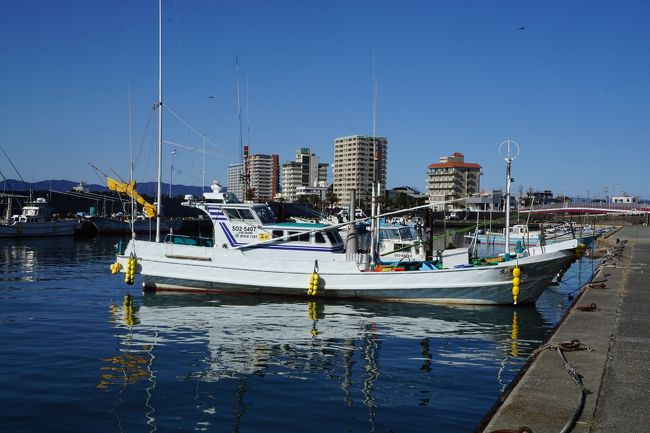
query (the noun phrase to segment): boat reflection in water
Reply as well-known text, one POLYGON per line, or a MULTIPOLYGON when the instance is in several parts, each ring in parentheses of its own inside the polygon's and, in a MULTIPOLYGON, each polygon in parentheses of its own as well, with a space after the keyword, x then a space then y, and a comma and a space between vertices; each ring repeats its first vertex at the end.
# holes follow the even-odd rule
MULTIPOLYGON (((230 297, 203 295, 144 294, 140 306, 111 306, 111 316, 120 341, 119 355, 105 359, 98 387, 116 393, 115 415, 146 404, 138 419, 164 431, 170 416, 180 425, 194 428, 238 431, 243 422, 253 431, 296 431, 295 425, 319 423, 319 430, 346 431, 387 431, 393 428, 408 431, 429 431, 434 424, 442 431, 468 431, 492 405, 499 393, 516 374, 529 354, 540 344, 550 327, 534 307, 455 307, 408 303, 313 302, 280 300, 250 296, 230 297)), ((128 418, 135 420, 139 416, 133 412, 128 418)))

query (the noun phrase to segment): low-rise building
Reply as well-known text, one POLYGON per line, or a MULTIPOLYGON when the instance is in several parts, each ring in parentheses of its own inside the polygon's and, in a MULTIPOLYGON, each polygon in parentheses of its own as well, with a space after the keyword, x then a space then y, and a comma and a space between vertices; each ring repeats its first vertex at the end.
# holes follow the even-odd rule
POLYGON ((502 190, 493 190, 491 191, 483 191, 477 196, 473 196, 466 199, 465 202, 466 208, 472 211, 503 211, 505 206, 504 199, 504 195, 502 190))
POLYGON ((631 196, 625 193, 624 192, 622 196, 615 196, 611 197, 611 203, 614 204, 634 204, 639 203, 639 199, 635 196, 631 196))

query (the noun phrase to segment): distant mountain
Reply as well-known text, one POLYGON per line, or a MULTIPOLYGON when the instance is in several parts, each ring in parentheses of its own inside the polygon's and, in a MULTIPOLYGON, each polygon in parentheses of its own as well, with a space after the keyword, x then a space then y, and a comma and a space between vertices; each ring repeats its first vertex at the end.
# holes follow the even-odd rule
MULTIPOLYGON (((14 193, 29 191, 30 187, 34 191, 54 191, 65 192, 72 191, 74 187, 78 186, 80 182, 75 182, 67 180, 47 180, 31 183, 13 179, 9 179, 0 181, 0 191, 5 192, 16 192, 14 193)), ((171 188, 173 196, 191 194, 195 196, 200 196, 202 192, 202 188, 197 186, 175 185, 171 188)), ((157 192, 157 186, 156 182, 143 182, 136 185, 137 191, 141 194, 151 196, 156 196, 157 192)), ((90 184, 86 186, 90 192, 105 192, 109 190, 106 186, 95 184, 90 184)), ((169 193, 169 184, 162 183, 162 191, 165 196, 169 193)))

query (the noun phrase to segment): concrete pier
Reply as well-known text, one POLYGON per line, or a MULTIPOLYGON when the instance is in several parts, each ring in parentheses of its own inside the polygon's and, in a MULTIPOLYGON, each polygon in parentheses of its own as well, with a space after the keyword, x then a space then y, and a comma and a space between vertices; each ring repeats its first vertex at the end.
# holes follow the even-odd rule
POLYGON ((625 227, 610 238, 606 260, 591 284, 587 285, 545 346, 533 356, 525 371, 510 392, 496 408, 477 428, 476 432, 525 432, 527 427, 532 433, 571 432, 650 432, 650 227, 637 225, 625 227), (580 343, 569 345, 565 343, 578 339, 580 343), (573 377, 569 371, 573 366, 577 375, 573 377), (566 366, 562 354, 568 362, 566 366))

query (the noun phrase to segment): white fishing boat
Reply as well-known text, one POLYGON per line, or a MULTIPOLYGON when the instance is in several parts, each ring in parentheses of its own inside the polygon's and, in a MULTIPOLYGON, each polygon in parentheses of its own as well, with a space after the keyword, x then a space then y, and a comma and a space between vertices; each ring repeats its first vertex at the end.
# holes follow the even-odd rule
POLYGON ((35 200, 27 202, 22 208, 21 214, 12 215, 5 223, 0 224, 0 238, 38 237, 53 236, 69 236, 74 235, 75 229, 79 226, 79 222, 75 219, 58 219, 53 217, 51 208, 45 198, 36 198, 35 200))
MULTIPOLYGON (((156 240, 148 241, 132 238, 124 249, 119 248, 116 261, 111 268, 113 272, 125 271, 125 283, 134 284, 136 274, 141 275, 144 289, 163 290, 246 293, 278 295, 411 301, 416 302, 482 304, 534 303, 552 280, 575 257, 576 241, 570 241, 555 250, 531 255, 525 251, 519 254, 503 253, 499 260, 493 262, 481 261, 470 256, 469 249, 463 248, 442 252, 434 262, 413 262, 411 266, 383 267, 376 254, 375 243, 371 242, 370 254, 345 253, 342 239, 338 232, 340 225, 318 226, 313 224, 277 223, 268 204, 239 203, 233 194, 221 191, 218 184, 213 184, 212 192, 206 192, 198 199, 188 195, 182 204, 202 211, 213 222, 213 236, 209 238, 169 235, 162 242, 160 238, 160 213, 158 208, 156 240)), ((158 204, 162 203, 162 81, 159 79, 158 124, 158 204)), ((373 185, 372 227, 383 216, 375 213, 375 185, 373 185)), ((509 205, 510 156, 508 151, 506 194, 509 205)), ((159 44, 163 43, 160 26, 159 44)))
POLYGON ((309 295, 320 297, 375 299, 441 303, 494 304, 513 303, 513 274, 519 269, 520 279, 518 303, 534 303, 557 273, 573 259, 577 241, 570 241, 546 252, 501 255, 495 260, 482 262, 471 257, 467 248, 444 251, 436 261, 403 263, 401 268, 376 266, 372 269, 369 254, 345 254, 343 242, 335 226, 292 223, 276 223, 270 208, 265 204, 239 203, 233 195, 219 190, 216 183, 212 192, 206 193, 200 202, 189 195, 183 204, 203 211, 213 221, 214 238, 168 235, 163 243, 133 239, 117 257, 121 270, 128 270, 131 259, 137 262, 136 272, 142 276, 144 288, 159 290, 222 292, 286 295, 309 295))

